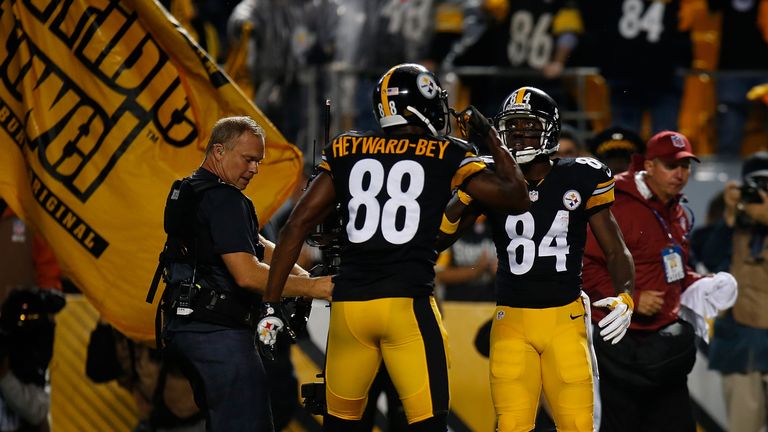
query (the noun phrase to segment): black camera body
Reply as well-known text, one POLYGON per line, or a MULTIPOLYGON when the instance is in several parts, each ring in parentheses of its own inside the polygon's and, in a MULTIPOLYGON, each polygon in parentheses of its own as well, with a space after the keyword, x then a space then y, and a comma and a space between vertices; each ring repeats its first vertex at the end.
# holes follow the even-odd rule
MULTIPOLYGON (((313 415, 324 415, 327 413, 327 409, 325 391, 325 382, 312 382, 312 383, 301 384, 300 392, 304 407, 313 415)), ((322 378, 322 373, 317 376, 322 378)))
POLYGON ((53 354, 53 346, 55 330, 55 323, 49 316, 57 313, 65 306, 66 300, 63 294, 56 291, 33 288, 11 290, 0 311, 0 359, 8 356, 10 369, 19 380, 24 383, 32 383, 39 386, 45 385, 46 379, 46 372, 53 354))
POLYGON ((764 202, 759 192, 761 190, 768 192, 768 185, 764 185, 767 187, 761 187, 761 185, 757 183, 752 182, 743 184, 740 188, 741 198, 741 202, 748 204, 758 204, 764 202))
POLYGON ((322 257, 322 262, 310 270, 311 276, 324 276, 337 274, 340 267, 342 246, 341 236, 343 225, 339 210, 339 204, 334 209, 322 223, 316 226, 314 231, 309 236, 306 241, 310 246, 314 246, 320 249, 322 257))
POLYGON ((291 297, 287 298, 284 298, 281 303, 288 321, 289 326, 297 338, 300 338, 308 336, 307 325, 312 309, 312 300, 301 297, 291 297))
MULTIPOLYGON (((754 177, 752 178, 747 178, 744 183, 740 186, 740 203, 745 204, 759 204, 763 203, 763 199, 760 193, 761 190, 768 193, 768 177, 754 177)), ((762 225, 751 218, 743 211, 739 211, 736 216, 736 226, 743 228, 749 228, 762 225)))

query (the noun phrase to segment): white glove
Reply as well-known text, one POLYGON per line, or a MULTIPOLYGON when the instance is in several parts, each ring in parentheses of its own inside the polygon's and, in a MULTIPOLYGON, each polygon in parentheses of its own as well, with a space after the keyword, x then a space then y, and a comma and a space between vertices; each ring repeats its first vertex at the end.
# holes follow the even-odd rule
POLYGON ((612 311, 597 324, 601 328, 600 335, 605 341, 614 344, 618 343, 624 336, 630 324, 634 306, 633 301, 630 295, 626 293, 622 293, 616 297, 608 297, 592 303, 593 306, 609 308, 612 311))
POLYGON ((257 325, 257 334, 261 343, 271 348, 275 343, 277 339, 277 334, 285 327, 285 323, 279 316, 280 311, 278 311, 276 306, 268 302, 262 304, 261 318, 257 325))

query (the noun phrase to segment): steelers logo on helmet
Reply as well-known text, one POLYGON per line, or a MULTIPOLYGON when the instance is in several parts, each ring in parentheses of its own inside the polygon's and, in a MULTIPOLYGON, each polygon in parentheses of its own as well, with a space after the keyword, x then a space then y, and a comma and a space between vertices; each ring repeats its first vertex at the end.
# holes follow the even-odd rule
POLYGON ((435 81, 430 74, 422 73, 417 76, 417 85, 419 90, 424 97, 428 99, 434 99, 437 95, 439 88, 435 81))
POLYGON ((582 201, 579 192, 575 190, 568 190, 563 196, 563 203, 566 208, 571 211, 579 207, 582 201))
POLYGON ((500 111, 494 118, 496 124, 501 136, 503 144, 511 151, 513 156, 518 163, 523 164, 531 162, 539 155, 549 155, 555 153, 559 147, 560 121, 559 111, 556 102, 546 93, 534 87, 522 87, 512 92, 505 100, 500 111))
POLYGON ((450 133, 446 130, 449 125, 448 116, 447 94, 441 87, 438 78, 422 65, 407 63, 394 66, 380 78, 373 92, 372 98, 374 115, 382 129, 403 125, 413 125, 427 128, 431 134, 450 133))

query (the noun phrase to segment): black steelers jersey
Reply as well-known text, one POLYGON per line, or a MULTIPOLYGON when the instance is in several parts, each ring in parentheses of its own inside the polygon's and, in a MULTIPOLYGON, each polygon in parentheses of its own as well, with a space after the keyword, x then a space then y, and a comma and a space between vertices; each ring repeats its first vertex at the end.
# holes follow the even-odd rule
POLYGON ((528 184, 531 205, 528 212, 518 215, 510 215, 492 210, 485 211, 491 222, 498 260, 496 287, 498 304, 511 307, 538 308, 561 306, 570 303, 579 297, 582 284, 581 278, 582 262, 589 217, 600 210, 608 207, 614 202, 614 180, 608 168, 596 159, 585 157, 552 160, 553 166, 548 175, 537 184, 528 184))
POLYGON ((691 59, 691 49, 690 32, 680 30, 681 0, 614 0, 609 2, 598 0, 581 0, 580 7, 586 33, 589 37, 582 48, 595 54, 594 63, 600 66, 602 72, 608 76, 634 76, 652 79, 656 75, 665 76, 673 72, 676 67, 689 67, 691 59))
POLYGON ((486 166, 467 144, 454 138, 423 135, 392 135, 370 132, 365 133, 349 132, 338 136, 324 149, 320 168, 329 172, 332 176, 343 222, 341 262, 339 272, 334 279, 333 300, 365 300, 386 297, 414 297, 431 295, 434 283, 434 267, 437 256, 435 243, 444 210, 453 190, 486 166))
POLYGON ((355 41, 354 57, 356 64, 367 67, 388 69, 391 65, 405 61, 416 61, 425 57, 429 47, 430 33, 433 27, 431 20, 434 12, 432 0, 345 0, 342 7, 355 23, 350 23, 355 26, 360 17, 364 17, 360 35, 355 41))
POLYGON ((710 0, 708 5, 715 10, 722 12, 722 27, 719 54, 719 60, 717 66, 719 70, 747 69, 760 70, 768 70, 768 41, 764 35, 763 29, 766 25, 761 23, 768 23, 768 7, 762 6, 766 3, 761 1, 717 0, 710 0))
POLYGON ((583 29, 578 9, 572 0, 517 0, 510 3, 508 13, 501 22, 494 22, 494 18, 488 18, 488 28, 475 46, 482 54, 482 64, 491 63, 499 66, 516 67, 540 70, 551 61, 556 50, 556 39, 560 34, 570 32, 581 33, 583 29))

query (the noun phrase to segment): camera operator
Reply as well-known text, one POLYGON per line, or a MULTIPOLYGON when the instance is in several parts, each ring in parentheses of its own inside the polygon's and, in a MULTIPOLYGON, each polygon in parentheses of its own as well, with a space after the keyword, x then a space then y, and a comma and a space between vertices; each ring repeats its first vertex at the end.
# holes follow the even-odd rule
POLYGON ((734 306, 715 321, 714 336, 709 349, 710 368, 720 371, 723 375, 723 388, 729 420, 728 430, 733 432, 762 430, 766 423, 766 406, 768 396, 765 385, 768 380, 768 317, 765 313, 768 308, 768 190, 768 152, 758 152, 746 159, 742 166, 742 186, 734 182, 727 184, 724 195, 725 203, 724 219, 715 226, 704 247, 702 260, 710 271, 730 271, 738 282, 739 294, 734 306))
POLYGON ((55 322, 53 316, 65 306, 65 298, 57 291, 30 288, 13 290, 3 304, 0 313, 0 431, 50 431, 47 419, 50 407, 50 392, 48 380, 48 366, 53 354, 53 349, 55 322))

